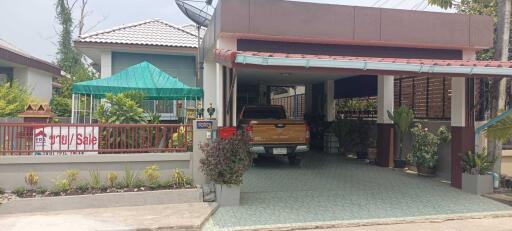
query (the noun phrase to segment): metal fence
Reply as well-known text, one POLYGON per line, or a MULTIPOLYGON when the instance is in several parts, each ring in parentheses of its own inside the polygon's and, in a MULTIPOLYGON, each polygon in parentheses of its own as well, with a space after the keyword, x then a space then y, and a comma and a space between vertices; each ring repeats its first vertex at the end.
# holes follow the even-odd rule
POLYGON ((132 153, 177 152, 191 151, 192 147, 192 125, 160 124, 54 124, 50 123, 44 124, 18 123, 0 123, 0 155, 58 155, 81 154, 99 154, 132 153))
POLYGON ((278 98, 274 98, 271 100, 271 104, 274 105, 282 105, 284 108, 288 117, 291 118, 296 119, 300 119, 304 118, 305 106, 305 94, 299 94, 295 95, 278 98))

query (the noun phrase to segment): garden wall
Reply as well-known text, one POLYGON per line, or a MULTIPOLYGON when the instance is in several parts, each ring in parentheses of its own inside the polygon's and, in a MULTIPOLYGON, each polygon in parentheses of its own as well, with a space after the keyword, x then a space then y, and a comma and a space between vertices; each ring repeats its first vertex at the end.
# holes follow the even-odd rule
POLYGON ((44 187, 51 188, 54 184, 53 180, 65 178, 65 171, 69 169, 76 169, 80 170, 80 180, 89 180, 89 172, 99 170, 103 182, 106 182, 106 174, 111 171, 115 171, 119 174, 119 179, 123 179, 125 166, 134 171, 137 171, 138 177, 143 177, 143 169, 150 165, 157 164, 160 168, 161 180, 170 178, 171 172, 178 168, 182 170, 187 176, 191 177, 192 175, 190 164, 192 153, 189 152, 185 153, 149 153, 127 154, 110 154, 88 155, 73 155, 65 156, 61 155, 49 156, 0 156, 0 187, 10 190, 20 186, 25 186, 24 175, 30 171, 35 171, 39 176, 39 185, 44 187))

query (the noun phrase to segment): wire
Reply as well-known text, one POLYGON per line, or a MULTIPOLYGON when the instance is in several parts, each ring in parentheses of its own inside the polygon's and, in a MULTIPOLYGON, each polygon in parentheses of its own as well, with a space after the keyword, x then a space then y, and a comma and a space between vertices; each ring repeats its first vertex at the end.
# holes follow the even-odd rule
POLYGON ((378 3, 382 1, 383 0, 378 0, 372 4, 371 7, 375 7, 378 3))

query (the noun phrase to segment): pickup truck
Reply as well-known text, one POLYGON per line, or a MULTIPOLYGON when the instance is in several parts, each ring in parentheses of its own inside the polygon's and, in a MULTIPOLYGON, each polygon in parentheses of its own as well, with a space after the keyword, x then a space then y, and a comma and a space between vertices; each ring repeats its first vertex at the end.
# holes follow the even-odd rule
POLYGON ((305 121, 301 120, 288 120, 284 108, 280 105, 267 105, 261 106, 245 106, 241 112, 239 124, 239 129, 248 134, 251 140, 251 151, 259 155, 280 155, 288 157, 290 164, 295 164, 297 153, 309 151, 309 141, 310 139, 309 128, 305 121))

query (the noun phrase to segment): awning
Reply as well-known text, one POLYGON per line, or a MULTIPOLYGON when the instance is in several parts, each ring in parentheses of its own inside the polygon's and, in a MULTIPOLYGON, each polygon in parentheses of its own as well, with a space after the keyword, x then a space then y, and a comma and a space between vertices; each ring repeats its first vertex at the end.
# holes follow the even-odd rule
POLYGON ((130 91, 137 91, 145 93, 145 99, 154 100, 169 100, 194 99, 203 97, 203 90, 200 88, 189 87, 146 61, 130 67, 112 76, 100 79, 82 82, 73 84, 72 89, 73 94, 83 94, 92 95, 98 98, 103 98, 107 93, 111 93, 115 94, 130 91))
POLYGON ((373 74, 386 73, 436 75, 446 75, 447 77, 460 76, 472 76, 476 77, 483 76, 512 76, 512 62, 486 61, 458 60, 424 59, 381 58, 371 57, 336 56, 276 53, 257 52, 247 51, 237 51, 217 49, 215 52, 216 61, 229 67, 244 66, 267 66, 313 68, 317 68, 344 69, 357 71, 361 74, 373 74))

